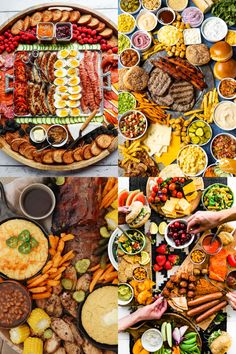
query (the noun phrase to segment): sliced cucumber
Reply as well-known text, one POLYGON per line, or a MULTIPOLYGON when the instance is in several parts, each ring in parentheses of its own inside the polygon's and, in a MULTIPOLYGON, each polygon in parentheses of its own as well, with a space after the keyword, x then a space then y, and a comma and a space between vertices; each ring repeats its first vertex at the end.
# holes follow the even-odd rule
POLYGON ((82 290, 78 290, 80 291, 76 291, 72 294, 74 295, 72 296, 75 301, 81 303, 79 302, 83 302, 85 298, 85 292, 82 290))
POLYGON ((51 124, 51 123, 53 119, 53 118, 48 117, 47 119, 46 117, 47 124, 51 124))
POLYGON ((89 267, 91 262, 90 261, 90 260, 85 258, 80 260, 79 260, 75 263, 75 267, 78 273, 82 274, 86 273, 89 267))

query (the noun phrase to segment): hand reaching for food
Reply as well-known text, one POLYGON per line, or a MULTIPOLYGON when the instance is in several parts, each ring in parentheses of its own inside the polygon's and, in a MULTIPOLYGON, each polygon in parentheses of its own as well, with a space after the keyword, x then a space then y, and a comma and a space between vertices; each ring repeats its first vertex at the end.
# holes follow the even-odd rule
POLYGON ((191 232, 193 234, 197 234, 197 233, 212 229, 226 222, 228 222, 236 220, 236 207, 227 210, 223 210, 218 212, 212 211, 214 212, 208 211, 199 211, 197 212, 188 219, 188 223, 187 232, 191 232))

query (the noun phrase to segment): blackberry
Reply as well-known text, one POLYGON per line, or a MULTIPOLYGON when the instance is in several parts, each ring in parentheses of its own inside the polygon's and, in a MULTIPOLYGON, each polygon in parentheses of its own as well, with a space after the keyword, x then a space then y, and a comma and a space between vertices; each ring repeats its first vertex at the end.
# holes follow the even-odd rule
POLYGON ((111 130, 114 129, 114 125, 112 124, 108 124, 107 129, 111 130))
POLYGON ((20 127, 19 132, 20 137, 24 137, 26 134, 26 132, 21 128, 20 127))

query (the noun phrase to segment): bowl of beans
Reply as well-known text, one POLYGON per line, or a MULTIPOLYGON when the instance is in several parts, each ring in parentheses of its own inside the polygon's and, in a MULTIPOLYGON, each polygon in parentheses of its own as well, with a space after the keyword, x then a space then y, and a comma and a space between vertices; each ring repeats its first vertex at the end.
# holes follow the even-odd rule
POLYGON ((24 286, 15 281, 8 280, 0 283, 0 309, 1 307, 0 316, 0 327, 10 329, 18 326, 24 323, 27 319, 31 311, 32 305, 30 294, 24 286))
POLYGON ((126 139, 131 140, 135 140, 142 137, 146 132, 147 128, 147 120, 144 114, 138 111, 132 110, 127 112, 122 115, 119 121, 119 129, 122 136, 126 139))
POLYGON ((236 157, 236 140, 234 136, 230 134, 226 133, 222 133, 224 134, 219 134, 215 136, 213 140, 211 142, 210 148, 212 155, 215 160, 219 160, 225 158, 231 159, 235 159, 236 157))
POLYGON ((120 55, 120 64, 125 68, 130 68, 138 65, 140 61, 140 57, 139 53, 136 49, 130 48, 123 50, 120 55))

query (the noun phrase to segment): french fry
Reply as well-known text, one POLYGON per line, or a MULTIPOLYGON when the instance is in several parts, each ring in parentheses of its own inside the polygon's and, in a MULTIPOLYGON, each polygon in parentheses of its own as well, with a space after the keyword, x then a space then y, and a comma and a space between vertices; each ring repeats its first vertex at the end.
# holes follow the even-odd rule
POLYGON ((73 258, 74 258, 74 254, 72 249, 71 251, 67 252, 61 259, 59 263, 59 267, 60 266, 65 262, 73 258))
POLYGON ((63 273, 66 268, 67 267, 61 266, 62 267, 58 268, 56 272, 52 274, 53 275, 49 278, 56 279, 54 278, 61 274, 63 273))
POLYGON ((96 264, 98 265, 92 267, 88 269, 88 272, 93 272, 100 268, 100 264, 96 264))
POLYGON ((34 282, 41 277, 41 274, 39 274, 39 275, 31 279, 27 280, 27 285, 28 285, 34 282))
POLYGON ((118 277, 118 272, 116 271, 115 271, 108 273, 105 277, 104 275, 104 280, 107 281, 111 281, 116 278, 118 277))
POLYGON ((111 190, 114 185, 116 181, 116 178, 114 177, 109 177, 107 180, 107 181, 102 193, 102 197, 103 199, 105 195, 111 190))
POLYGON ((50 277, 53 278, 50 280, 55 280, 56 281, 61 279, 62 275, 62 273, 60 274, 56 275, 58 276, 54 276, 50 277))
POLYGON ((48 273, 47 272, 52 266, 53 262, 51 260, 49 261, 48 262, 45 266, 42 271, 42 274, 48 273))
POLYGON ((118 278, 115 278, 112 282, 112 284, 117 284, 115 285, 119 284, 119 282, 118 278))
POLYGON ((59 280, 55 280, 54 278, 54 280, 50 279, 48 280, 47 281, 48 285, 53 287, 59 285, 60 283, 60 281, 59 280))
POLYGON ((52 249, 56 250, 59 238, 57 236, 49 235, 49 241, 51 248, 54 248, 52 249))
POLYGON ((51 256, 55 256, 56 252, 57 251, 53 248, 51 248, 49 249, 49 253, 51 256))
POLYGON ((103 269, 99 269, 99 271, 96 275, 92 280, 89 286, 89 288, 90 294, 92 292, 98 281, 100 277, 104 271, 103 269))
POLYGON ((37 286, 47 279, 49 276, 48 274, 42 274, 44 275, 40 275, 34 282, 31 282, 28 286, 28 288, 33 288, 37 286))
POLYGON ((62 253, 64 249, 65 243, 63 239, 64 238, 61 238, 58 244, 57 251, 58 252, 60 252, 60 255, 62 253))
POLYGON ((62 238, 61 238, 64 242, 68 241, 73 240, 75 236, 71 234, 67 234, 67 235, 62 236, 62 238))
POLYGON ((50 268, 47 272, 47 274, 53 274, 57 272, 57 268, 53 267, 54 268, 50 268))
POLYGON ((33 293, 42 293, 46 291, 47 289, 47 287, 45 286, 39 286, 41 287, 30 288, 29 291, 33 293))
POLYGON ((103 207, 107 207, 116 199, 118 191, 118 181, 116 181, 116 182, 110 191, 106 194, 102 200, 100 205, 100 209, 105 208, 103 207))
POLYGON ((114 268, 111 263, 102 275, 101 274, 100 280, 105 280, 107 275, 109 275, 114 269, 114 268))
POLYGON ((51 292, 47 292, 49 291, 46 292, 37 294, 33 294, 32 297, 33 300, 42 299, 49 298, 51 296, 51 292))
MULTIPOLYGON (((53 267, 56 268, 58 267, 60 262, 62 258, 60 250, 59 252, 58 250, 55 256, 54 255, 52 262, 53 260, 53 267)), ((64 244, 64 241, 63 242, 64 244)))

